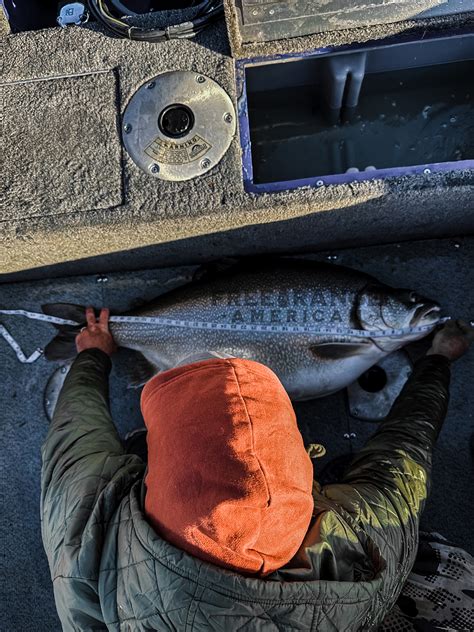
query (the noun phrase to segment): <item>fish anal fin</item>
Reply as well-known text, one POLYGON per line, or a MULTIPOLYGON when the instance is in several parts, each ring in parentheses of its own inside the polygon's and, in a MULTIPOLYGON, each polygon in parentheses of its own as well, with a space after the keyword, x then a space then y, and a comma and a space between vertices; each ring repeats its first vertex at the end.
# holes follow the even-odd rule
POLYGON ((143 355, 137 351, 132 355, 134 356, 130 365, 131 367, 128 373, 129 375, 128 388, 139 388, 145 384, 150 379, 159 372, 159 369, 154 365, 143 355))
POLYGON ((310 351, 315 357, 326 360, 334 360, 343 359, 356 356, 358 354, 365 348, 369 347, 371 343, 365 342, 357 342, 349 341, 347 342, 327 342, 310 346, 310 351))

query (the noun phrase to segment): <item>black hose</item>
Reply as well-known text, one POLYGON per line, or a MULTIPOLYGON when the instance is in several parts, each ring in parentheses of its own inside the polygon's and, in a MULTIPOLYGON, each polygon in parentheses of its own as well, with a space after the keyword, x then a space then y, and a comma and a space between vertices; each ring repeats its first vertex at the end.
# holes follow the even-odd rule
POLYGON ((223 0, 207 0, 193 19, 189 21, 159 29, 152 29, 139 27, 130 25, 119 18, 112 14, 105 0, 88 0, 88 5, 91 15, 109 31, 119 37, 139 41, 156 42, 160 42, 172 39, 180 39, 191 38, 200 32, 210 24, 220 18, 223 14, 223 0))

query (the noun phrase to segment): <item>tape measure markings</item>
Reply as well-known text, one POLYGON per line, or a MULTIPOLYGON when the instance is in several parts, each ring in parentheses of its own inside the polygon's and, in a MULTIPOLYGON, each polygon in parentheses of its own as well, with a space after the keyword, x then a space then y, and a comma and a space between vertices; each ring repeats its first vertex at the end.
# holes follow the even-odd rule
POLYGON ((56 317, 43 314, 20 309, 21 310, 0 310, 0 314, 11 315, 17 315, 24 316, 30 319, 61 325, 66 325, 77 326, 81 323, 75 321, 56 317))
POLYGON ((27 363, 29 364, 35 362, 43 354, 43 350, 39 348, 34 351, 31 355, 27 357, 24 353, 20 346, 5 327, 0 323, 0 333, 2 336, 15 352, 19 361, 22 363, 27 363))
MULTIPOLYGON (((368 339, 397 337, 419 333, 429 332, 437 325, 448 321, 451 317, 443 317, 431 325, 374 331, 362 330, 340 327, 301 325, 267 325, 263 324, 225 323, 177 319, 163 317, 143 316, 111 316, 108 322, 117 323, 130 323, 142 325, 158 325, 169 327, 204 330, 242 331, 264 333, 295 333, 317 335, 326 335, 345 336, 368 339)), ((26 317, 35 320, 52 324, 72 326, 80 326, 80 322, 25 310, 19 309, 17 310, 0 310, 0 314, 26 317)), ((42 355, 42 350, 38 349, 27 358, 18 344, 4 326, 0 324, 0 333, 3 337, 14 350, 20 362, 25 363, 32 363, 42 355)))

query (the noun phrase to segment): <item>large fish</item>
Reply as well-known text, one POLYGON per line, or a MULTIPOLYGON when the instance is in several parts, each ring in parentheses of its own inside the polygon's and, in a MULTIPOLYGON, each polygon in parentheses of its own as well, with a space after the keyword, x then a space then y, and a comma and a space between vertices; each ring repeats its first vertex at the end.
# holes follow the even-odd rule
MULTIPOLYGON (((283 259, 253 268, 247 264, 238 266, 222 274, 180 287, 127 314, 137 316, 157 316, 214 323, 243 324, 334 326, 372 331, 428 325, 434 328, 439 319, 439 305, 409 290, 392 288, 363 273, 339 266, 298 260, 283 259)), ((325 396, 347 386, 388 354, 425 335, 419 332, 393 338, 362 339, 347 335, 318 335, 314 334, 186 329, 166 326, 134 323, 111 323, 110 328, 117 345, 140 351, 148 363, 138 382, 144 382, 153 374, 196 358, 203 353, 252 359, 269 366, 279 377, 292 399, 302 400, 325 396)), ((46 357, 53 360, 70 358, 74 355, 74 339, 77 329, 64 328, 46 348, 46 357)), ((84 308, 66 304, 43 305, 44 313, 84 322, 84 308)))

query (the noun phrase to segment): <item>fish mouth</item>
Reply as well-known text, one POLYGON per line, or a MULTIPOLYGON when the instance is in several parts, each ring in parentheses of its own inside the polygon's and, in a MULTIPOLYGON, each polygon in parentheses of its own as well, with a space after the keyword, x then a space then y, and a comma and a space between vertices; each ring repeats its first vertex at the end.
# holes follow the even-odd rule
POLYGON ((430 305, 424 304, 418 307, 412 319, 412 325, 418 325, 435 324, 439 319, 440 309, 441 309, 439 305, 435 303, 428 304, 430 305))

